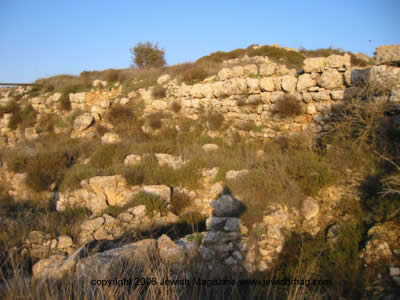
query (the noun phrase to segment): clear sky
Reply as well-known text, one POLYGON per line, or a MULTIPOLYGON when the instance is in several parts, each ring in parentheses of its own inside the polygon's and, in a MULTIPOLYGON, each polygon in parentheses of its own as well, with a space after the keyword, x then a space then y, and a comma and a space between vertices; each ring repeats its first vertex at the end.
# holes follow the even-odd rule
POLYGON ((131 66, 131 56, 129 49, 139 42, 157 42, 159 46, 165 50, 168 65, 195 60, 200 57, 219 50, 226 51, 246 47, 252 44, 269 44, 278 43, 282 46, 298 48, 302 46, 308 49, 325 48, 330 46, 372 55, 377 45, 400 44, 400 0, 335 0, 331 1, 317 0, 269 0, 186 1, 84 0, 0 0, 0 82, 31 82, 37 79, 58 74, 78 74, 84 70, 103 70, 109 68, 125 68, 131 66))

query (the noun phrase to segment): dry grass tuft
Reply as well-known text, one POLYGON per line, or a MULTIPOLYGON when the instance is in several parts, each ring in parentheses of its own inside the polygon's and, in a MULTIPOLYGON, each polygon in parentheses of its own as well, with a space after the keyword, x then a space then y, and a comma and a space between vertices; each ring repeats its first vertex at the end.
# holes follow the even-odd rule
POLYGON ((302 104, 299 100, 296 99, 296 97, 289 95, 285 95, 280 98, 276 103, 278 112, 283 116, 286 117, 292 117, 296 116, 301 115, 304 111, 302 104))

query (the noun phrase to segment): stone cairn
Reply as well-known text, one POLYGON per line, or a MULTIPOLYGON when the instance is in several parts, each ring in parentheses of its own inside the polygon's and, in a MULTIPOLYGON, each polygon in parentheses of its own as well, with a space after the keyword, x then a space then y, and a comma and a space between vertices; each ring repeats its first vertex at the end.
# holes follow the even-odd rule
POLYGON ((242 264, 243 258, 241 242, 240 221, 239 217, 245 206, 238 200, 231 195, 227 194, 223 194, 211 203, 213 209, 213 215, 207 219, 206 223, 207 231, 199 250, 202 259, 206 264, 209 270, 223 270, 227 267, 233 271, 242 271, 242 264))

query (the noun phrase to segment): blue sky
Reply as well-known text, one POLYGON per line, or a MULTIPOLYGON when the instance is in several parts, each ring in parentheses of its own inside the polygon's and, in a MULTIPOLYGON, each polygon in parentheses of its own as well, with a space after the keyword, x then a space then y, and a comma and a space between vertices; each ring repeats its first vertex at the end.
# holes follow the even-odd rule
POLYGON ((168 65, 195 60, 200 57, 219 50, 226 51, 246 47, 252 44, 267 44, 278 43, 282 46, 298 48, 302 46, 308 49, 325 48, 331 46, 372 55, 376 46, 387 44, 400 44, 400 19, 398 15, 400 8, 400 0, 358 1, 343 0, 329 1, 300 0, 274 1, 263 0, 257 1, 216 1, 154 1, 56 0, 0 0, 0 82, 31 82, 37 79, 58 74, 78 74, 84 70, 103 70, 109 68, 125 68, 131 65, 131 56, 129 49, 139 42, 157 42, 159 46, 165 50, 168 65))

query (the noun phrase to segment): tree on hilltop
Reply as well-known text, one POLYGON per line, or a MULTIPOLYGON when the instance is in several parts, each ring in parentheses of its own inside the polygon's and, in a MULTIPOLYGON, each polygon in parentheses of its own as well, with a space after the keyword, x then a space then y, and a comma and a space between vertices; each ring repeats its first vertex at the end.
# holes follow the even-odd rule
POLYGON ((165 53, 163 49, 159 49, 157 44, 153 44, 149 42, 139 43, 134 47, 130 49, 132 56, 133 67, 141 68, 156 67, 160 67, 165 65, 166 63, 164 56, 165 53))

